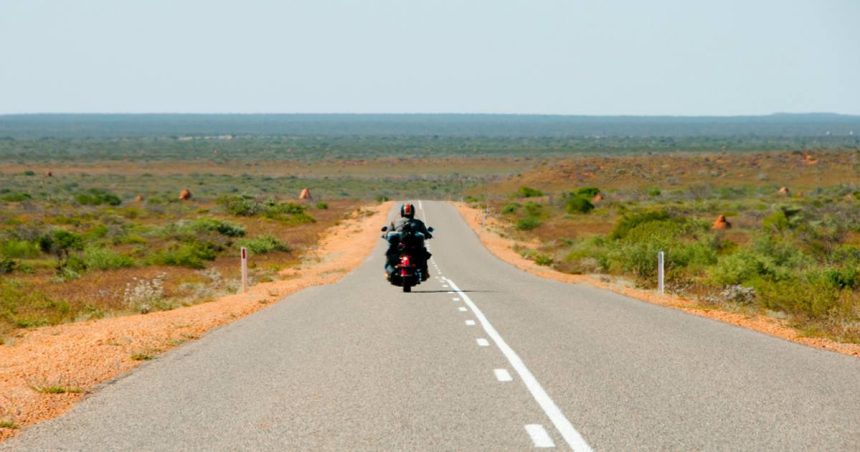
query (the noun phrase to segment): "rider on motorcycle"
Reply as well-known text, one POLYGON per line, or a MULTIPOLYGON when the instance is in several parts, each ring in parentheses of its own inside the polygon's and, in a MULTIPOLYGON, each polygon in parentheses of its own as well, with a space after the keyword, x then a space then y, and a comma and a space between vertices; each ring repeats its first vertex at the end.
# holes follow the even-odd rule
POLYGON ((416 250, 416 254, 412 257, 416 260, 416 266, 421 269, 422 281, 429 278, 427 262, 431 255, 426 249, 424 245, 424 240, 432 238, 432 235, 424 223, 420 220, 414 218, 415 214, 415 206, 409 202, 401 206, 400 212, 401 218, 394 227, 392 233, 388 234, 389 247, 386 253, 387 260, 386 267, 386 271, 390 274, 399 262, 399 253, 398 245, 402 239, 410 232, 412 237, 415 241, 406 245, 416 250))

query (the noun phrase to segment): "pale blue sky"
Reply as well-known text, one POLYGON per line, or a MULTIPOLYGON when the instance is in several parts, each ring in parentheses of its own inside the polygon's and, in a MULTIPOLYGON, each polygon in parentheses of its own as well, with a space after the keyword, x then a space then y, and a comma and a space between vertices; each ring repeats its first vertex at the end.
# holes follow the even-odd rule
POLYGON ((763 114, 774 112, 831 112, 860 114, 860 0, 593 0, 435 0, 431 1, 311 0, 0 0, 0 113, 57 112, 405 112, 697 115, 763 114))

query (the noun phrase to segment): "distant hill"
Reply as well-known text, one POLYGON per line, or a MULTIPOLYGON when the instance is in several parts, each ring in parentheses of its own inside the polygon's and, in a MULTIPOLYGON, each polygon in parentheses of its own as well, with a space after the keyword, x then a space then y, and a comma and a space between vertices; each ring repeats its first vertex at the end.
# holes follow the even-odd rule
POLYGON ((860 117, 825 113, 797 114, 780 113, 766 116, 705 117, 635 116, 585 116, 442 114, 60 114, 0 115, 0 139, 79 138, 167 137, 232 135, 241 136, 381 136, 466 137, 659 137, 811 137, 860 135, 860 117))

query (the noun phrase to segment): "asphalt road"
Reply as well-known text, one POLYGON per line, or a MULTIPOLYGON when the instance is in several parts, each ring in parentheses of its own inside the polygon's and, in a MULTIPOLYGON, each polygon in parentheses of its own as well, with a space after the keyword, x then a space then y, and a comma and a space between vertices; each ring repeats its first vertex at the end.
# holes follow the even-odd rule
POLYGON ((0 450, 518 450, 544 446, 604 450, 860 450, 860 360, 810 348, 582 285, 565 285, 528 275, 492 257, 450 204, 423 202, 418 212, 435 228, 433 278, 407 295, 383 281, 383 244, 362 266, 335 285, 309 289, 170 352, 94 393, 65 416, 34 426, 0 446, 0 450))

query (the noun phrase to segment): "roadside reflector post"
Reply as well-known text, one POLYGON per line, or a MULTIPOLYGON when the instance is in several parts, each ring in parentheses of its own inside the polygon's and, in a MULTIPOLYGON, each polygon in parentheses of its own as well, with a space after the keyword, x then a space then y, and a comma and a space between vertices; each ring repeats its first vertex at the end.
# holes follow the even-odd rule
POLYGON ((665 280, 665 253, 662 251, 658 251, 658 290, 661 295, 665 293, 664 278, 665 280))
POLYGON ((241 247, 240 255, 241 257, 241 292, 244 293, 247 291, 248 281, 248 271, 247 258, 248 256, 246 247, 241 247))

